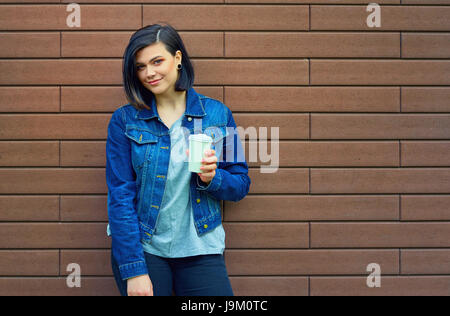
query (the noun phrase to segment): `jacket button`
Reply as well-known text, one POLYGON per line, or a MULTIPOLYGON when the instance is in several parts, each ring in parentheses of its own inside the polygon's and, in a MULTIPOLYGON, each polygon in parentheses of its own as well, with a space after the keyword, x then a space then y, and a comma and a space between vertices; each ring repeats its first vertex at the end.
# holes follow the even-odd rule
POLYGON ((188 117, 188 121, 192 121, 192 117, 188 117))
POLYGON ((205 230, 208 226, 206 223, 204 226, 205 230))
POLYGON ((195 200, 198 202, 196 203, 200 203, 200 199, 195 200))

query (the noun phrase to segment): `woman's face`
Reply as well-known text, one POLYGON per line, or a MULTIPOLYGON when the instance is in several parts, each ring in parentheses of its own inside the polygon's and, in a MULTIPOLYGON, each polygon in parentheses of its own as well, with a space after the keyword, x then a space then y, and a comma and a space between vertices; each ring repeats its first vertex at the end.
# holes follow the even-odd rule
POLYGON ((173 56, 166 50, 165 46, 162 42, 158 42, 143 48, 136 53, 136 58, 137 74, 142 85, 152 92, 154 94, 162 94, 168 91, 174 90, 175 84, 178 78, 179 72, 176 65, 181 64, 181 51, 177 51, 175 56, 173 56))

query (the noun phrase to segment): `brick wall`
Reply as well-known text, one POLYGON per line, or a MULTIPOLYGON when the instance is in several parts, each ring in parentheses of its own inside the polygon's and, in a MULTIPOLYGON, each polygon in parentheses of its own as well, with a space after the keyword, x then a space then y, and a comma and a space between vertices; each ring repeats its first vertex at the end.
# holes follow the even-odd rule
POLYGON ((110 242, 105 233, 107 219, 105 178, 104 174, 106 129, 112 112, 126 102, 121 86, 121 58, 130 35, 140 27, 160 21, 169 22, 179 31, 193 60, 196 73, 196 89, 201 93, 221 100, 232 110, 238 127, 267 127, 269 139, 275 139, 270 127, 279 127, 279 169, 274 173, 261 173, 260 166, 267 165, 259 154, 249 161, 250 136, 243 134, 252 183, 249 195, 239 203, 224 201, 224 225, 227 235, 225 256, 235 295, 450 295, 450 0, 378 0, 381 10, 381 27, 367 27, 366 0, 192 0, 188 5, 182 0, 171 0, 170 4, 122 0, 113 2, 89 0, 77 1, 81 6, 81 28, 66 26, 68 1, 48 0, 0 0, 0 295, 118 295, 109 263, 110 242), (81 268, 81 288, 69 288, 66 284, 68 263, 78 263, 81 268), (377 263, 381 270, 381 287, 367 287, 369 263, 377 263))

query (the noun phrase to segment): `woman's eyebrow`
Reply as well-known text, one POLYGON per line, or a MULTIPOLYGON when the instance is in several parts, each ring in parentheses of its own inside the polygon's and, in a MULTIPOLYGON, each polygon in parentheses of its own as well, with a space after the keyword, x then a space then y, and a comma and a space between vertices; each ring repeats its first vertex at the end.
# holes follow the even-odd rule
MULTIPOLYGON (((155 56, 157 57, 153 57, 150 61, 151 62, 157 58, 162 57, 164 56, 155 56)), ((138 62, 135 63, 138 64, 142 64, 144 63, 138 62)))

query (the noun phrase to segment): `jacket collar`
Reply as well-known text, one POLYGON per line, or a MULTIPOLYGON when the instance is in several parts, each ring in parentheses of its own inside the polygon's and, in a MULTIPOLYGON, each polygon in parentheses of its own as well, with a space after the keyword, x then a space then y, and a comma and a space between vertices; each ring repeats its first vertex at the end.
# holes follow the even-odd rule
MULTIPOLYGON (((206 115, 204 108, 199 95, 192 86, 191 88, 186 91, 186 106, 185 115, 192 116, 201 117, 206 115)), ((153 96, 152 103, 150 109, 140 109, 136 114, 135 119, 141 119, 145 120, 154 118, 159 116, 156 109, 156 101, 153 96)))

